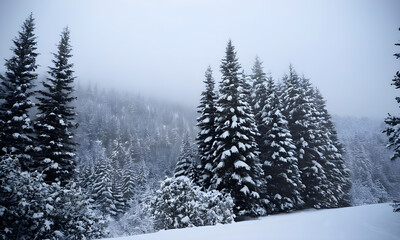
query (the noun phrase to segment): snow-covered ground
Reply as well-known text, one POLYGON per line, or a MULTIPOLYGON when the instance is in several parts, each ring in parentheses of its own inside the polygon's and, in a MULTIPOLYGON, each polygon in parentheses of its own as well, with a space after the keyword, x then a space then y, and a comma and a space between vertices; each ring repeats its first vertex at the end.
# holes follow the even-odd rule
POLYGON ((129 237, 113 238, 113 240, 189 240, 210 240, 214 239, 223 240, 254 240, 277 239, 282 240, 286 239, 291 240, 295 239, 318 240, 329 239, 370 240, 400 240, 400 213, 393 213, 391 205, 387 204, 376 204, 337 209, 321 210, 306 210, 293 213, 276 215, 264 217, 257 220, 248 221, 225 225, 210 226, 181 229, 162 231, 150 234, 138 235, 129 237))

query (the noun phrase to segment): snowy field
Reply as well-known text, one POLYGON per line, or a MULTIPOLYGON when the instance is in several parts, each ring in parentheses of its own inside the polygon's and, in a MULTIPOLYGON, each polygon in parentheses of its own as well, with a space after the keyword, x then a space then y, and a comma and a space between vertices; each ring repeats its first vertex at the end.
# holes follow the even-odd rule
POLYGON ((316 240, 330 239, 335 240, 344 239, 355 240, 359 239, 364 240, 400 240, 400 213, 394 213, 390 204, 376 204, 362 206, 337 209, 321 210, 308 210, 285 214, 263 217, 257 220, 236 223, 232 224, 171 230, 161 231, 156 233, 117 238, 112 238, 115 240, 201 240, 209 239, 228 240, 254 240, 277 239, 282 240, 286 239, 291 240, 295 239, 316 240))

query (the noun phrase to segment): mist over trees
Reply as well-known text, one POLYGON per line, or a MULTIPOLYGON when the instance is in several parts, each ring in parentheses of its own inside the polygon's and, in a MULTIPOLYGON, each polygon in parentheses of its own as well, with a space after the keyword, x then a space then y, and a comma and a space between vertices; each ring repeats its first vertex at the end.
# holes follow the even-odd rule
MULTIPOLYGON (((0 148, 0 239, 88 239, 146 233, 158 230, 230 223, 256 217, 309 208, 333 208, 388 201, 400 197, 399 168, 391 165, 381 132, 382 126, 372 121, 337 117, 332 120, 321 92, 304 76, 299 76, 292 65, 279 82, 264 72, 262 60, 256 56, 252 70, 247 74, 241 66, 234 44, 229 40, 219 67, 223 77, 216 82, 211 67, 207 68, 204 77, 204 88, 197 110, 157 101, 137 95, 75 82, 69 28, 64 28, 46 76, 38 76, 36 59, 38 55, 34 19, 32 13, 22 25, 22 29, 13 41, 12 57, 6 61, 4 74, 0 75, 0 148)), ((386 130, 394 147, 397 143, 395 127, 398 118, 390 116, 385 122, 393 127, 386 130)), ((400 80, 398 72, 393 82, 400 80)))

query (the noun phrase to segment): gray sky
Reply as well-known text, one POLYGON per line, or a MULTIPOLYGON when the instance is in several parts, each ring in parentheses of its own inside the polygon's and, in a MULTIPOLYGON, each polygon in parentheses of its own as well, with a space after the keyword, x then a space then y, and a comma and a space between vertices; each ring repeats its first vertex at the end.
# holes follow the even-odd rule
POLYGON ((4 59, 11 56, 11 41, 30 12, 34 14, 38 39, 38 61, 40 65, 39 73, 44 73, 51 60, 51 52, 55 52, 60 33, 67 24, 70 28, 76 74, 81 81, 99 82, 99 85, 109 86, 177 102, 193 107, 197 106, 203 86, 204 72, 209 64, 213 68, 216 81, 220 79, 219 67, 228 39, 232 39, 238 53, 239 61, 249 74, 256 54, 263 60, 265 71, 270 71, 275 79, 281 79, 291 62, 299 74, 304 73, 321 91, 327 101, 329 111, 333 114, 382 118, 389 112, 397 114, 398 110, 394 97, 399 93, 390 84, 395 72, 399 70, 400 62, 393 57, 393 53, 400 51, 394 44, 400 40, 400 14, 400 1, 373 0, 299 1, 167 0, 106 1, 0 0, 0 72, 4 72, 4 59))

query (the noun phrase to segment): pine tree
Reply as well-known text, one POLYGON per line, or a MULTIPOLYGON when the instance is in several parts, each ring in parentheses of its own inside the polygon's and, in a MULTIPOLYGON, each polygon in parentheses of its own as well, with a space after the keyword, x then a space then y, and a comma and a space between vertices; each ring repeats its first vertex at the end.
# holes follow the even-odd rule
POLYGON ((75 158, 75 147, 76 143, 74 142, 72 129, 77 126, 74 122, 75 112, 71 102, 76 99, 73 95, 74 88, 73 83, 75 78, 72 71, 73 64, 69 62, 71 56, 70 35, 68 28, 65 28, 61 35, 61 39, 58 45, 58 51, 54 55, 53 63, 55 67, 50 67, 48 72, 50 76, 47 80, 42 82, 44 89, 39 91, 40 96, 36 98, 39 100, 38 107, 39 112, 34 125, 37 133, 37 144, 38 144, 36 157, 35 168, 44 169, 45 176, 45 180, 51 182, 61 181, 64 185, 71 177, 75 167, 74 156, 75 158))
MULTIPOLYGON (((265 155, 266 150, 265 147, 265 135, 267 131, 267 127, 265 125, 263 120, 264 108, 268 104, 268 100, 272 95, 272 94, 275 89, 267 89, 266 85, 267 81, 266 73, 264 73, 261 60, 257 56, 252 69, 252 73, 251 77, 253 81, 252 91, 251 96, 251 104, 253 111, 255 121, 259 134, 255 137, 260 153, 259 155, 261 164, 266 160, 265 155)), ((273 81, 270 88, 274 87, 273 81)), ((270 79, 272 82, 272 78, 267 78, 270 79)), ((263 183, 264 186, 267 183, 263 183)))
POLYGON ((216 108, 215 106, 217 97, 214 90, 215 82, 212 76, 212 71, 209 66, 205 74, 206 79, 204 82, 206 85, 206 89, 201 93, 202 97, 200 101, 200 105, 198 107, 198 113, 200 113, 200 116, 197 120, 197 125, 199 129, 199 132, 196 139, 198 144, 198 149, 201 165, 201 174, 200 178, 201 184, 205 189, 209 188, 210 184, 211 170, 213 169, 213 165, 211 155, 212 155, 211 148, 212 150, 212 145, 215 139, 215 118, 216 108))
POLYGON ((296 148, 293 142, 292 137, 288 128, 286 118, 281 112, 282 107, 280 101, 276 88, 271 81, 268 88, 272 92, 267 99, 267 103, 262 110, 263 114, 263 124, 267 130, 265 134, 262 134, 264 140, 262 148, 265 149, 263 157, 264 157, 263 168, 265 174, 266 182, 265 188, 266 198, 269 203, 268 211, 272 213, 295 210, 301 208, 304 203, 302 199, 300 191, 304 188, 300 178, 300 172, 298 166, 298 161, 295 154, 296 148))
POLYGON ((329 190, 332 192, 329 207, 333 207, 350 206, 350 193, 351 183, 349 177, 349 171, 346 167, 342 156, 343 148, 338 139, 336 130, 329 114, 326 108, 326 103, 318 89, 315 89, 313 99, 314 99, 317 116, 316 116, 319 123, 319 128, 321 131, 321 136, 322 145, 320 150, 325 161, 324 168, 330 185, 329 190))
MULTIPOLYGON (((393 149, 394 152, 391 158, 393 160, 397 158, 400 158, 400 127, 399 129, 400 123, 400 117, 388 114, 388 116, 385 120, 384 122, 386 123, 387 127, 383 132, 389 137, 389 142, 388 147, 393 149)), ((393 79, 392 78, 392 83, 391 85, 395 86, 396 90, 400 88, 400 71, 397 71, 393 79)), ((398 60, 400 57, 400 53, 395 53, 394 55, 398 60)), ((396 101, 400 104, 400 97, 396 97, 396 101)), ((395 44, 396 46, 400 46, 400 42, 395 44)), ((400 27, 399 30, 400 32, 400 27)))
MULTIPOLYGON (((269 96, 266 89, 266 85, 265 85, 267 81, 266 75, 263 70, 262 63, 258 56, 255 59, 254 65, 252 69, 252 73, 251 77, 253 81, 252 91, 251 98, 251 104, 253 107, 253 111, 255 118, 256 125, 259 127, 259 132, 265 132, 265 129, 260 130, 260 126, 262 126, 262 112, 267 96, 269 96)), ((260 140, 256 142, 260 145, 261 141, 260 140)))
POLYGON ((134 197, 136 185, 135 178, 135 173, 133 169, 133 165, 132 161, 129 161, 123 172, 122 179, 122 190, 123 194, 126 199, 130 199, 134 197))
POLYGON ((115 206, 116 210, 116 214, 124 214, 127 209, 127 202, 123 194, 122 187, 119 180, 118 181, 119 178, 114 177, 114 179, 112 183, 112 194, 113 202, 115 206))
POLYGON ((254 121, 250 106, 245 100, 248 96, 243 96, 243 80, 241 80, 240 68, 234 47, 230 40, 226 49, 226 55, 221 64, 222 79, 220 83, 220 95, 217 102, 216 123, 216 138, 213 147, 213 176, 211 180, 212 189, 216 189, 225 192, 230 193, 235 202, 235 212, 238 216, 259 215, 259 198, 257 173, 259 173, 259 167, 257 145, 255 141, 255 137, 258 133, 254 121))
POLYGON ((305 203, 305 207, 309 207, 320 208, 325 207, 325 199, 329 197, 327 191, 329 188, 326 174, 323 168, 322 159, 322 154, 320 151, 319 127, 315 115, 315 107, 313 104, 310 91, 312 89, 308 80, 304 78, 300 78, 290 65, 289 75, 285 76, 283 80, 282 101, 284 108, 283 112, 288 122, 288 126, 297 150, 296 155, 301 173, 301 180, 305 187, 302 192, 302 196, 305 203))
POLYGON ((118 211, 116 207, 114 202, 113 189, 113 185, 112 166, 110 160, 106 158, 106 161, 98 165, 96 169, 94 182, 93 185, 93 190, 92 194, 93 198, 99 206, 103 213, 109 215, 113 216, 117 215, 118 211))
POLYGON ((28 113, 33 104, 30 99, 33 93, 31 90, 34 82, 37 77, 37 73, 34 73, 38 66, 36 63, 36 58, 38 54, 36 51, 36 37, 34 33, 35 25, 32 13, 23 23, 22 30, 18 33, 18 37, 13 40, 14 46, 12 49, 14 55, 10 59, 6 60, 5 66, 7 70, 4 76, 0 75, 3 92, 2 96, 3 100, 0 106, 0 139, 0 151, 1 155, 11 153, 17 157, 21 163, 22 169, 27 169, 32 163, 32 154, 33 142, 31 136, 33 131, 28 113))
POLYGON ((192 180, 192 181, 196 179, 195 166, 195 159, 192 147, 190 143, 188 134, 185 134, 185 136, 182 142, 181 152, 178 158, 175 169, 174 173, 174 177, 185 176, 192 180))

